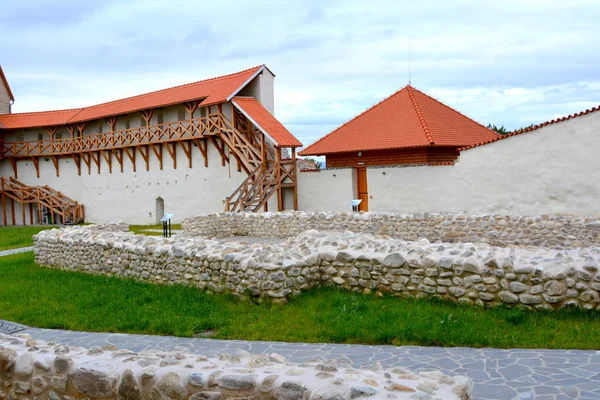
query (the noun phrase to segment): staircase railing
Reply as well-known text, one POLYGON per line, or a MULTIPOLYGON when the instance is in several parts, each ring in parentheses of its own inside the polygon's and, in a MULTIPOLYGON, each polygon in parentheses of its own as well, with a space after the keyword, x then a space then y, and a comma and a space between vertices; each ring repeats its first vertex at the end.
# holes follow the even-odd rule
POLYGON ((48 186, 28 186, 14 178, 8 178, 0 177, 0 190, 2 194, 20 203, 22 207, 26 204, 37 204, 40 211, 44 206, 51 215, 61 215, 63 224, 74 224, 83 222, 85 218, 85 210, 83 205, 48 186))

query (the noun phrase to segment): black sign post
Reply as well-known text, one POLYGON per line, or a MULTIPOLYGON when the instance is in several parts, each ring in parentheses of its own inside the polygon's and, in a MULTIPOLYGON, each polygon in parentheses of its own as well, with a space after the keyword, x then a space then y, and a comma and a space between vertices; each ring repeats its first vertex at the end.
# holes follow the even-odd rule
POLYGON ((173 216, 173 214, 164 214, 160 221, 163 223, 163 236, 166 237, 171 237, 172 233, 171 228, 171 220, 173 216))

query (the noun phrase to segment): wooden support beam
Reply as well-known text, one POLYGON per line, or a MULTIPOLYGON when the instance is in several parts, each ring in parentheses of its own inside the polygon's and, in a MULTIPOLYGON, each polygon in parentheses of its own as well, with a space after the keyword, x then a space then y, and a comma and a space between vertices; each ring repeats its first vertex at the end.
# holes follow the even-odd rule
POLYGON ((14 199, 11 198, 11 213, 12 225, 14 226, 16 225, 15 212, 15 208, 14 199))
POLYGON ((111 131, 112 132, 116 131, 115 130, 117 119, 117 117, 115 116, 111 117, 108 117, 105 119, 108 124, 109 124, 111 131))
POLYGON ((123 149, 122 148, 118 149, 112 150, 112 152, 120 166, 120 170, 122 174, 123 172, 123 149))
POLYGON ((296 149, 292 147, 291 151, 292 161, 292 177, 294 186, 293 187, 293 206, 295 211, 298 211, 298 194, 297 173, 297 168, 296 149))
POLYGON ((81 136, 83 137, 84 131, 86 126, 86 122, 82 122, 82 123, 77 124, 77 128, 81 136))
POLYGON ((40 178, 39 162, 39 158, 35 157, 31 157, 32 163, 33 163, 36 170, 36 174, 37 178, 40 178))
POLYGON ((30 225, 34 225, 33 214, 33 204, 31 203, 29 203, 29 213, 30 221, 30 225))
POLYGON ((173 169, 177 169, 177 142, 166 142, 165 144, 167 151, 171 157, 173 161, 173 169))
POLYGON ((190 121, 193 119, 193 115, 195 111, 198 107, 199 106, 199 102, 190 102, 184 104, 184 107, 188 113, 190 121))
POLYGON ((77 168, 78 175, 80 176, 81 174, 81 154, 79 153, 73 153, 72 156, 74 162, 77 168))
POLYGON ((13 169, 14 174, 14 178, 17 179, 18 179, 18 170, 17 161, 13 158, 9 158, 9 160, 13 169))
POLYGON ((81 153, 81 157, 88 168, 88 173, 90 176, 91 172, 91 156, 89 152, 83 152, 85 153, 81 153))
POLYGON ((225 162, 229 162, 229 157, 226 155, 225 150, 225 145, 222 141, 220 145, 217 138, 213 136, 210 136, 210 139, 213 144, 218 151, 221 156, 222 160, 222 166, 225 166, 225 162))
POLYGON ((6 203, 6 197, 3 191, 2 193, 2 204, 3 220, 4 226, 7 226, 7 220, 6 203))
POLYGON ((24 227, 26 224, 26 218, 25 203, 22 202, 21 204, 22 218, 22 223, 24 227))
POLYGON ((56 127, 45 127, 45 129, 48 133, 51 141, 54 141, 55 134, 58 128, 56 127))
POLYGON ((136 172, 136 147, 126 148, 128 147, 124 148, 125 152, 130 160, 132 164, 133 168, 133 172, 136 172))
POLYGON ((72 139, 76 137, 77 126, 75 125, 67 125, 66 128, 70 134, 70 136, 72 139))
POLYGON ((59 177, 59 157, 57 156, 50 156, 51 159, 55 167, 56 171, 56 176, 59 177))
POLYGON ((195 140, 194 141, 195 145, 197 146, 204 159, 204 166, 208 168, 208 143, 207 139, 197 139, 195 140))
POLYGON ((100 155, 100 152, 91 152, 89 153, 92 160, 96 164, 98 173, 99 175, 101 171, 100 155))
POLYGON ((192 148, 191 150, 192 145, 192 141, 181 141, 180 144, 184 153, 188 159, 188 168, 192 168, 192 148))
POLYGON ((145 145, 147 146, 143 146, 139 147, 140 153, 146 164, 146 171, 149 171, 149 145, 145 145), (145 153, 144 151, 145 149, 145 153))
POLYGON ((281 186, 281 147, 276 147, 276 166, 277 188, 277 195, 278 211, 281 212, 284 210, 283 198, 283 194, 281 186))
POLYGON ((109 174, 112 174, 112 153, 109 149, 108 151, 102 151, 100 152, 105 160, 108 166, 109 170, 109 174))
POLYGON ((162 143, 159 143, 155 145, 151 144, 150 147, 157 158, 159 162, 159 166, 160 170, 163 170, 163 148, 162 143))

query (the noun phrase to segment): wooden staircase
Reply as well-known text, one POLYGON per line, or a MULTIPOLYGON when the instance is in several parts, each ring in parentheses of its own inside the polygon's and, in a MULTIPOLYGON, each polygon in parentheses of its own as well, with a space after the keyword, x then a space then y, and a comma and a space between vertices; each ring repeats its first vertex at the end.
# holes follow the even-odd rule
POLYGON ((295 165, 295 149, 292 150, 292 159, 282 161, 281 149, 266 140, 265 135, 253 127, 249 121, 239 114, 233 114, 231 124, 227 119, 219 133, 220 137, 229 148, 231 153, 240 163, 243 169, 248 173, 248 177, 242 183, 231 195, 224 200, 225 206, 225 211, 234 212, 258 212, 262 207, 266 212, 268 209, 267 202, 276 193, 278 197, 278 211, 283 211, 283 188, 288 187, 295 188, 296 174, 295 165))
POLYGON ((4 221, 4 225, 8 224, 6 211, 7 203, 6 198, 11 199, 12 216, 13 226, 15 222, 14 202, 21 204, 21 208, 23 224, 26 225, 26 218, 25 205, 30 203, 30 223, 33 224, 33 205, 37 205, 38 217, 39 223, 49 223, 76 224, 83 222, 85 218, 84 206, 48 186, 28 186, 14 178, 8 178, 0 177, 0 194, 2 198, 2 208, 4 221), (43 215, 48 216, 44 221, 43 215))

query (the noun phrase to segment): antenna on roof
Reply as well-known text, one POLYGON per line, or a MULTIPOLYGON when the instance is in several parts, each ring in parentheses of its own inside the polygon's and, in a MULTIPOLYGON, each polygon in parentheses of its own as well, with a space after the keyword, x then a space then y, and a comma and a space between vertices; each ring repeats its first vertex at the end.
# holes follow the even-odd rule
POLYGON ((408 84, 411 85, 411 36, 409 36, 408 45, 408 84))

